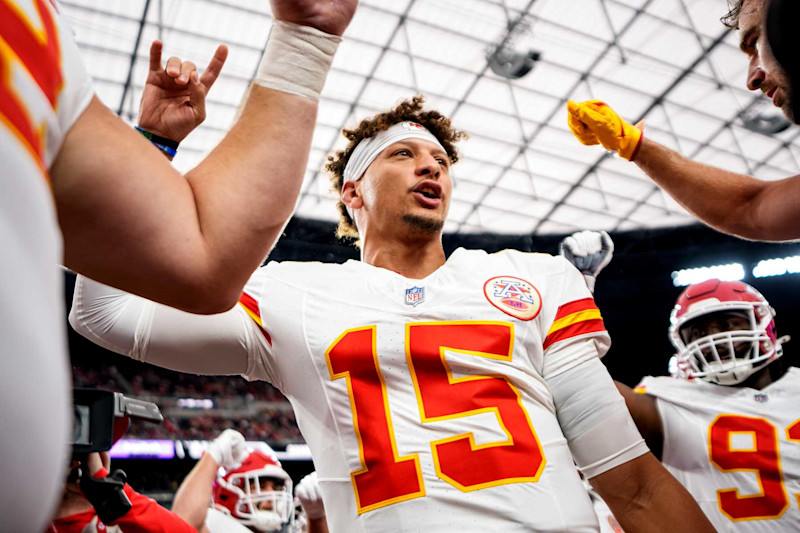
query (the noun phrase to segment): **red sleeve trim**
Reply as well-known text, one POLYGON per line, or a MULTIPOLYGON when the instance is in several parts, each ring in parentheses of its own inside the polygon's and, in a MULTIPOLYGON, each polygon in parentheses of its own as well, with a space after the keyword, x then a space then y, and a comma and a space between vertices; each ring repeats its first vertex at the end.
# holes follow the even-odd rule
POLYGON ((271 337, 268 332, 264 329, 261 318, 258 302, 251 296, 245 292, 242 292, 239 301, 239 303, 258 326, 262 334, 265 338, 270 347, 272 343, 271 337))
POLYGON ((558 309, 553 322, 572 314, 581 311, 593 309, 598 309, 592 297, 574 301, 561 305, 558 309))
POLYGON ((574 337, 585 334, 605 331, 604 323, 602 319, 593 319, 575 323, 558 330, 548 335, 543 344, 544 350, 547 350, 552 344, 574 337))

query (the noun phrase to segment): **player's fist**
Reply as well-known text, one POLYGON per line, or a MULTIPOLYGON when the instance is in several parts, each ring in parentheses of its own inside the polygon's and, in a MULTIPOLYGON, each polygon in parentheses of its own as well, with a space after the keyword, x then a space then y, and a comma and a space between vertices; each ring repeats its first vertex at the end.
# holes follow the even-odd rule
POLYGON ((584 230, 573 234, 562 240, 559 246, 559 253, 569 261, 582 273, 597 276, 600 272, 612 259, 614 248, 613 242, 608 233, 604 231, 596 231, 584 230))
POLYGON ((295 493, 299 500, 309 519, 313 520, 322 518, 326 515, 316 472, 312 473, 304 477, 298 484, 295 490, 295 493))
POLYGON ((634 160, 642 139, 642 133, 641 129, 626 122, 611 108, 603 102, 597 99, 578 103, 571 101, 567 101, 568 123, 570 130, 582 144, 588 145, 601 144, 608 150, 614 151, 627 160, 634 160))
POLYGON ((579 270, 583 274, 589 289, 593 294, 596 277, 612 259, 614 247, 612 240, 606 231, 595 231, 585 230, 571 235, 562 240, 559 246, 559 253, 579 270))
POLYGON ((245 437, 239 432, 232 429, 226 429, 209 445, 206 451, 222 468, 229 469, 239 464, 247 458, 248 452, 245 445, 245 437))
POLYGON ((349 24, 355 12, 358 0, 270 0, 273 14, 276 19, 301 25, 312 27, 329 34, 341 36, 349 24))

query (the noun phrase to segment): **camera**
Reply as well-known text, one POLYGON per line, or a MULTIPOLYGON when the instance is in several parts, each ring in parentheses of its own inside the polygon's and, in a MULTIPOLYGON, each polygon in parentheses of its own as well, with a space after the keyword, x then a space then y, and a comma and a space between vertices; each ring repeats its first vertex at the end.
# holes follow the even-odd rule
POLYGON ((125 397, 122 393, 88 388, 73 388, 73 414, 72 453, 73 459, 81 463, 76 470, 82 492, 94 508, 100 520, 104 523, 111 523, 127 513, 133 506, 124 491, 126 476, 122 470, 116 470, 104 478, 94 478, 85 471, 85 461, 89 454, 110 450, 114 442, 120 438, 126 431, 132 418, 161 423, 164 419, 155 403, 125 397))
POLYGON ((157 405, 151 402, 126 397, 121 393, 89 388, 73 388, 73 417, 72 448, 74 456, 84 456, 90 453, 110 450, 115 441, 121 437, 127 429, 131 418, 159 423, 164 420, 157 405))

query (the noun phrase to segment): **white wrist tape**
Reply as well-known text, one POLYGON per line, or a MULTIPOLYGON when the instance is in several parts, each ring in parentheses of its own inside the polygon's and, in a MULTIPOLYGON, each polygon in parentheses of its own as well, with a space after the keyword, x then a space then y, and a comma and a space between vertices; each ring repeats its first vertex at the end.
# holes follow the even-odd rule
POLYGON ((262 59, 255 78, 254 83, 268 88, 317 100, 322 90, 336 50, 342 38, 307 26, 276 20, 273 24, 262 59))

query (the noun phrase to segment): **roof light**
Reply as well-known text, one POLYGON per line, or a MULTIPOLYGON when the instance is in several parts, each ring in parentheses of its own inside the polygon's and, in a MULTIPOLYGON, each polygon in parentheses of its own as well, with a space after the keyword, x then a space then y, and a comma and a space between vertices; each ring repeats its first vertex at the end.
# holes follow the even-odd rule
POLYGON ((672 277, 674 286, 679 287, 699 283, 708 279, 717 278, 724 281, 743 280, 745 273, 742 264, 738 263, 730 263, 732 264, 716 265, 707 267, 683 269, 678 271, 672 271, 672 277))
POLYGON ((791 256, 789 257, 771 259, 759 261, 753 269, 752 273, 755 278, 759 278, 766 277, 800 273, 800 256, 791 256))

